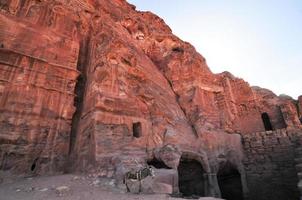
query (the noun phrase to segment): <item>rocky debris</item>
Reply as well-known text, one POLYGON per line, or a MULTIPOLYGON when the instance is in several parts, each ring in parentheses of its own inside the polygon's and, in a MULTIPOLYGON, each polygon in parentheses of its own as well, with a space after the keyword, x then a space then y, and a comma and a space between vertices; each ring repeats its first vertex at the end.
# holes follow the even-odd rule
POLYGON ((32 192, 37 188, 31 187, 27 188, 26 187, 25 192, 32 192))
POLYGON ((21 188, 16 188, 15 191, 18 192, 29 192, 27 193, 32 192, 33 192, 37 190, 37 188, 33 187, 19 187, 21 188))
POLYGON ((45 192, 49 190, 48 188, 42 188, 38 190, 41 192, 45 192))
POLYGON ((76 181, 81 179, 80 178, 79 176, 74 176, 73 178, 72 176, 72 181, 76 181))
POLYGON ((98 186, 100 184, 100 180, 96 179, 98 180, 94 180, 91 184, 91 185, 96 186, 98 186))
POLYGON ((44 176, 36 177, 34 182, 29 182, 25 179, 17 179, 10 183, 5 184, 0 186, 0 192, 1 196, 0 199, 11 200, 21 199, 24 200, 58 199, 71 200, 79 199, 112 200, 132 200, 136 199, 143 200, 181 200, 181 198, 174 198, 171 196, 163 194, 150 194, 146 195, 142 194, 139 195, 116 191, 114 190, 109 190, 101 185, 106 185, 106 183, 111 181, 108 179, 100 179, 101 183, 100 183, 99 187, 94 187, 90 185, 91 180, 82 175, 64 174, 66 175, 50 176, 44 176), (71 189, 67 193, 62 196, 58 195, 55 189, 61 186, 67 186, 71 189), (32 192, 24 192, 24 188, 35 187, 35 190, 32 192), (77 176, 81 179, 77 181, 71 181, 73 176, 77 176), (22 190, 20 192, 16 192, 17 187, 22 190), (39 191, 48 187, 48 191, 39 191), (86 178, 83 181, 82 178, 86 178))
POLYGON ((14 191, 19 192, 23 191, 19 188, 14 191))
POLYGON ((58 196, 63 196, 70 192, 70 188, 71 187, 67 186, 63 185, 65 186, 60 186, 55 188, 55 190, 58 196))

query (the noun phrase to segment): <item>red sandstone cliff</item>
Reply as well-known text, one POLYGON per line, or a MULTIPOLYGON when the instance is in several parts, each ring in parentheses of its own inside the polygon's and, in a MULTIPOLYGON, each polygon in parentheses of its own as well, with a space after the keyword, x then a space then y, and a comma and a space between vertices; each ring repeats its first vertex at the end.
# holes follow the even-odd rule
POLYGON ((149 12, 137 12, 134 7, 123 0, 51 0, 7 0, 0 2, 0 157, 0 169, 27 173, 33 171, 41 174, 67 170, 71 167, 75 169, 85 169, 95 166, 105 174, 118 176, 131 166, 134 158, 141 164, 156 156, 171 168, 176 168, 182 155, 200 160, 206 172, 219 168, 219 164, 225 160, 230 160, 242 169, 241 161, 242 157, 240 134, 248 134, 272 129, 293 128, 301 128, 302 98, 297 101, 285 96, 277 96, 268 90, 250 86, 247 82, 228 73, 213 74, 208 67, 204 58, 196 52, 193 46, 175 37, 163 20, 149 12))

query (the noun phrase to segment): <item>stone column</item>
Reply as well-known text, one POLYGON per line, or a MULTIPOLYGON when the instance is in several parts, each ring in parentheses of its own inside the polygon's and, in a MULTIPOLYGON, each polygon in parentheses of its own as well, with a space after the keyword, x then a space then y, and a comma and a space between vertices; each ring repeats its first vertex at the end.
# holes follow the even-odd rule
POLYGON ((205 184, 205 190, 206 196, 217 197, 221 197, 221 194, 220 189, 218 183, 217 174, 215 173, 208 173, 203 176, 205 176, 205 180, 207 180, 207 184, 205 184))

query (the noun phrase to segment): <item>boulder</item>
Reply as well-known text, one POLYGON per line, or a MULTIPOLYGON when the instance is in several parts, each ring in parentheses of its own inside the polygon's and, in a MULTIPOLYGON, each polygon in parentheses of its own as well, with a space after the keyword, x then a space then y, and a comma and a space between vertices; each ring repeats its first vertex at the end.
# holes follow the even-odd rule
POLYGON ((156 150, 155 153, 155 157, 162 161, 169 167, 174 168, 172 169, 177 169, 181 155, 181 152, 178 147, 172 144, 168 144, 161 148, 156 150))

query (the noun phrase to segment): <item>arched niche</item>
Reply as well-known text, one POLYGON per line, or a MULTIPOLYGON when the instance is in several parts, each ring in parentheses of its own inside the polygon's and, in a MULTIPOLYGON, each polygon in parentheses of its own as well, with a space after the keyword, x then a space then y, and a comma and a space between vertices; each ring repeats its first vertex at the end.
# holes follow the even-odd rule
POLYGON ((227 162, 221 166, 217 174, 217 178, 222 198, 228 200, 244 200, 243 189, 241 178, 241 175, 237 168, 232 164, 229 162, 227 162))
POLYGON ((192 154, 185 154, 181 157, 178 168, 179 190, 181 194, 183 197, 192 198, 204 197, 206 194, 207 181, 206 178, 206 171, 203 166, 199 159, 195 159, 198 158, 192 154))
POLYGON ((273 130, 273 126, 272 126, 270 118, 268 114, 269 113, 264 112, 266 113, 262 113, 261 116, 262 120, 264 125, 265 131, 269 131, 273 130))

